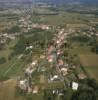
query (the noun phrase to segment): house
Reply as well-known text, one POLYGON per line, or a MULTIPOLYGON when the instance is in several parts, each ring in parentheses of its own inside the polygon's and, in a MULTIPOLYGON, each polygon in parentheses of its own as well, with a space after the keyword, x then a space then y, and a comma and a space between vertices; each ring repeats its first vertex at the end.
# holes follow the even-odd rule
POLYGON ((60 50, 58 50, 57 53, 58 56, 63 54, 64 52, 60 50))
POLYGON ((64 65, 64 64, 63 60, 58 60, 58 65, 59 67, 64 65))
POLYGON ((72 82, 72 90, 76 90, 74 91, 78 90, 79 84, 75 82, 72 82))
POLYGON ((35 69, 31 67, 27 67, 29 68, 26 68, 25 72, 28 76, 32 76, 31 75, 35 69))
POLYGON ((55 48, 52 44, 48 49, 48 54, 51 54, 54 50, 55 52, 55 48))
POLYGON ((50 79, 51 83, 53 81, 59 80, 59 76, 57 75, 55 75, 51 77, 50 79))
POLYGON ((40 58, 43 59, 45 58, 45 55, 40 55, 40 58))
POLYGON ((58 40, 55 42, 58 44, 60 44, 60 41, 58 40))
POLYGON ((33 89, 32 93, 35 94, 37 94, 39 90, 38 86, 34 86, 33 89))
POLYGON ((78 78, 82 80, 88 77, 84 74, 82 73, 78 75, 78 78))
POLYGON ((36 60, 32 62, 31 65, 32 67, 36 65, 37 65, 37 60, 36 60))
POLYGON ((64 76, 68 74, 68 69, 66 68, 61 68, 61 72, 63 75, 64 76))
POLYGON ((53 77, 54 79, 58 79, 59 78, 58 75, 54 75, 53 77))
POLYGON ((27 49, 25 50, 33 49, 33 46, 29 46, 25 48, 27 49))
POLYGON ((53 56, 51 55, 47 57, 48 62, 51 62, 49 63, 53 62, 53 56))
POLYGON ((28 86, 28 80, 26 79, 22 80, 20 80, 18 86, 21 88, 19 89, 26 90, 27 90, 28 86))

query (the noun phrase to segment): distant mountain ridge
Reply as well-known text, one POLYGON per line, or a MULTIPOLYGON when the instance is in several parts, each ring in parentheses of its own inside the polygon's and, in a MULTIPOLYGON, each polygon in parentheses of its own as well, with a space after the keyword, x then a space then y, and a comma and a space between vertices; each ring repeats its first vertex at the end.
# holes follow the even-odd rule
POLYGON ((76 2, 86 5, 98 5, 98 0, 0 0, 0 3, 39 3, 37 2, 48 3, 46 4, 50 3, 48 4, 54 4, 58 5, 61 4, 72 3, 76 2))

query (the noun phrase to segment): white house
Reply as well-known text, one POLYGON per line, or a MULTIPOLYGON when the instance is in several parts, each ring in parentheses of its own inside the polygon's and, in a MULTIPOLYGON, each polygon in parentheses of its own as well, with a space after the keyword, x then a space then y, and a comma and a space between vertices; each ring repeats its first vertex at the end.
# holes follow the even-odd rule
POLYGON ((72 82, 72 89, 74 90, 78 90, 79 84, 75 82, 72 82))

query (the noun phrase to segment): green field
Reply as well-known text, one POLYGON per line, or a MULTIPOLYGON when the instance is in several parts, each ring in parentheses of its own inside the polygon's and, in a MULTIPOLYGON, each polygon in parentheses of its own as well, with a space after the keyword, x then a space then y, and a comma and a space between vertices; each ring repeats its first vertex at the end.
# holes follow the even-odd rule
POLYGON ((18 16, 17 15, 13 15, 7 14, 8 15, 4 14, 0 14, 0 32, 4 31, 4 30, 9 28, 13 26, 14 25, 16 25, 18 18, 18 16))
POLYGON ((4 57, 6 60, 6 62, 5 63, 0 65, 0 77, 4 76, 5 77, 9 77, 16 76, 20 74, 20 72, 22 72, 23 67, 25 67, 26 62, 25 64, 22 60, 18 60, 17 56, 12 58, 11 60, 8 60, 8 58, 13 51, 12 47, 13 48, 14 47, 18 40, 17 39, 10 42, 11 43, 6 44, 4 50, 1 50, 0 53, 0 57, 4 57))
MULTIPOLYGON (((73 24, 71 25, 76 24, 81 24, 82 27, 86 27, 84 26, 88 27, 88 25, 92 25, 88 22, 91 20, 94 21, 98 19, 94 17, 92 17, 86 16, 82 14, 72 13, 60 11, 60 13, 59 11, 57 15, 48 15, 40 16, 41 21, 48 24, 53 25, 60 25, 60 26, 68 24, 73 24)), ((77 27, 75 25, 71 27, 77 27)))

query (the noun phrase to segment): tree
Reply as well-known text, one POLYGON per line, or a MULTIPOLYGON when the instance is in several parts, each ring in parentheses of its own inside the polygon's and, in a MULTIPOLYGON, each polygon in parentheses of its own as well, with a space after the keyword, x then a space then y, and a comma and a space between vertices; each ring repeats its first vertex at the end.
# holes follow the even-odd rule
POLYGON ((91 51, 96 53, 97 55, 98 53, 98 44, 96 44, 92 47, 91 51))
POLYGON ((56 96, 55 98, 56 95, 54 94, 53 96, 52 90, 44 90, 44 98, 43 96, 44 100, 55 100, 56 96))
POLYGON ((95 38, 95 41, 93 41, 91 51, 96 53, 97 55, 98 53, 98 42, 95 38))
POLYGON ((10 33, 14 33, 22 31, 21 30, 19 26, 14 26, 9 29, 4 30, 4 32, 10 33))
POLYGON ((88 78, 87 80, 87 84, 95 90, 96 89, 98 89, 98 84, 95 79, 90 78, 92 79, 88 78))
POLYGON ((71 100, 97 100, 95 94, 93 90, 86 90, 82 89, 84 90, 78 90, 78 91, 73 93, 71 100))
POLYGON ((88 79, 82 80, 81 84, 82 82, 82 86, 87 86, 85 87, 79 87, 79 90, 78 91, 73 93, 71 100, 98 100, 98 83, 96 82, 97 81, 91 78, 86 78, 88 79))
POLYGON ((4 44, 1 44, 0 42, 0 50, 3 50, 4 48, 4 44))

